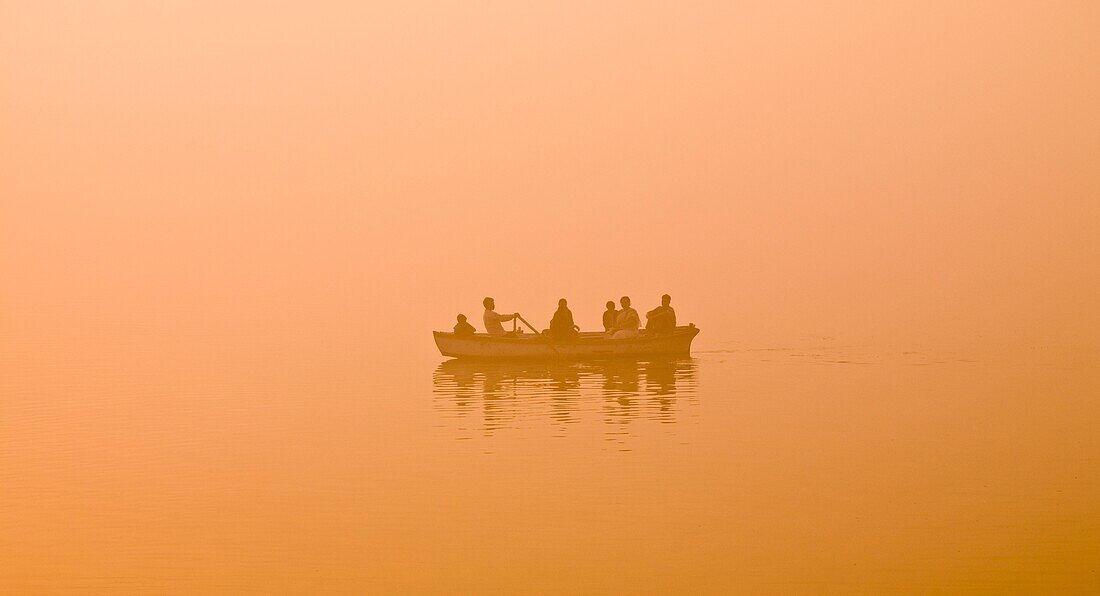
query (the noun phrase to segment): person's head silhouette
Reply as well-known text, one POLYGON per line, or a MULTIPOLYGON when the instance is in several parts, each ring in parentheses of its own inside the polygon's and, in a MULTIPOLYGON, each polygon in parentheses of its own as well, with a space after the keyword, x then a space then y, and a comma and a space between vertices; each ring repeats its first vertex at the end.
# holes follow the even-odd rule
POLYGON ((623 296, 620 301, 621 304, 623 308, 627 308, 630 307, 631 301, 629 297, 625 296, 623 296))
POLYGON ((483 301, 483 306, 488 310, 495 310, 495 303, 493 297, 485 297, 483 301))
POLYGON ((666 307, 670 305, 671 299, 670 295, 666 294, 664 294, 661 299, 662 305, 666 307))
POLYGON ((615 302, 613 301, 609 301, 606 303, 606 307, 608 311, 611 311, 615 309, 615 302))

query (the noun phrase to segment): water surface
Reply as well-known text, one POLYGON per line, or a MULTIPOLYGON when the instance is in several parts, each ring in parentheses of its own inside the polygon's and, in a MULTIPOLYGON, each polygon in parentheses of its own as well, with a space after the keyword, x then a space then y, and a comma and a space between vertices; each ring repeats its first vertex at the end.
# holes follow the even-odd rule
POLYGON ((425 355, 384 360, 353 353, 318 359, 303 350, 267 356, 280 364, 192 352, 189 360, 142 360, 140 348, 75 363, 9 354, 4 365, 0 460, 4 490, 0 499, 0 580, 8 591, 438 591, 741 591, 766 592, 979 590, 1086 591, 1096 587, 1100 534, 1097 381, 1081 358, 1066 353, 978 355, 924 347, 888 347, 810 340, 798 345, 751 346, 715 340, 686 360, 472 364, 425 355))

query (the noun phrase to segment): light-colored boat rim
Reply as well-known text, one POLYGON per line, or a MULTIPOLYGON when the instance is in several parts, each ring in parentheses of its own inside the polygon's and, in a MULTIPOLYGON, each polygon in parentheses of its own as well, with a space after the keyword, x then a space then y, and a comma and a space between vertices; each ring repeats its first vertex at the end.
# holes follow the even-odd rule
POLYGON ((479 333, 467 336, 457 337, 451 332, 433 331, 435 341, 442 355, 447 357, 467 359, 542 359, 551 358, 574 359, 595 359, 677 355, 690 356, 690 343, 700 331, 693 324, 676 328, 673 333, 652 335, 644 332, 637 337, 613 339, 600 332, 581 332, 576 339, 564 340, 555 340, 545 335, 538 335, 534 333, 498 336, 479 333))

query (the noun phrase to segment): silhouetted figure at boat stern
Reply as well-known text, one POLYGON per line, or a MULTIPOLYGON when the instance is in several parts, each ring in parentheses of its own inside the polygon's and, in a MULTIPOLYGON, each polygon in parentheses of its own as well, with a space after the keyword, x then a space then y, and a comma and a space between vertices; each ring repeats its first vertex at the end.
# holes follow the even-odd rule
POLYGON ((669 294, 662 295, 661 306, 649 311, 646 315, 647 319, 646 332, 653 334, 669 334, 675 331, 676 323, 676 317, 674 309, 670 306, 671 298, 669 294))
POLYGON ((457 336, 472 336, 476 330, 471 324, 467 322, 467 317, 463 314, 457 314, 457 322, 454 328, 454 334, 457 336))
POLYGON ((549 330, 551 337, 557 340, 567 340, 577 338, 580 327, 574 323, 572 312, 568 309, 566 299, 563 298, 558 301, 558 308, 551 321, 549 330))

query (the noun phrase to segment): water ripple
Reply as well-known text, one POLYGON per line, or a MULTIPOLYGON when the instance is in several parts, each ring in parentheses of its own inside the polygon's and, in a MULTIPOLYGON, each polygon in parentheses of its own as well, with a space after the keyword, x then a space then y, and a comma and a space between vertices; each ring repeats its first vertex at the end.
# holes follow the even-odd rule
POLYGON ((693 397, 696 389, 696 361, 689 359, 633 360, 616 360, 581 362, 476 362, 453 360, 441 363, 432 374, 437 408, 444 417, 474 420, 479 429, 487 432, 520 426, 531 420, 549 420, 563 425, 574 424, 587 417, 595 417, 610 425, 626 424, 635 419, 646 419, 668 424, 675 423, 679 400, 693 397))

